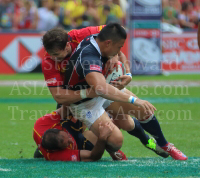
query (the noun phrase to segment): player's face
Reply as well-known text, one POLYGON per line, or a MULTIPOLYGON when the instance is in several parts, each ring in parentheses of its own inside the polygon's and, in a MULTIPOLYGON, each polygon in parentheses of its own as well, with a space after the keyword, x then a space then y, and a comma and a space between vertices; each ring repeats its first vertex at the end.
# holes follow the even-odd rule
POLYGON ((62 138, 62 142, 60 144, 60 148, 63 149, 67 148, 72 142, 72 140, 69 136, 65 131, 60 131, 60 133, 58 134, 60 134, 62 138))
POLYGON ((114 44, 111 40, 107 45, 106 52, 106 56, 105 57, 111 58, 118 54, 123 46, 125 42, 124 38, 123 40, 122 38, 119 42, 115 43, 114 44))
POLYGON ((71 55, 72 51, 71 45, 68 43, 67 42, 65 49, 63 50, 57 50, 50 52, 49 53, 52 58, 52 60, 57 61, 55 62, 60 62, 66 58, 66 57, 71 55))

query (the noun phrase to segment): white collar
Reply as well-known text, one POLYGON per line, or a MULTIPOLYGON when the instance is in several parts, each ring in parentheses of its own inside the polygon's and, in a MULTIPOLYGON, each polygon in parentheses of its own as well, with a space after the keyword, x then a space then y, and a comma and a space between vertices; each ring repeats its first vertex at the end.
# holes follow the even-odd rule
POLYGON ((101 52, 99 47, 96 41, 92 35, 90 38, 90 41, 100 54, 101 56, 101 52))

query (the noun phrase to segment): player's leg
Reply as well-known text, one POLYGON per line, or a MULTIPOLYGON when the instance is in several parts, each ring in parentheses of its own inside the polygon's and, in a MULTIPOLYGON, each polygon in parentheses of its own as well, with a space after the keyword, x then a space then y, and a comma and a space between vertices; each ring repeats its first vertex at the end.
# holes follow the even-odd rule
MULTIPOLYGON (((156 140, 159 145, 159 146, 163 147, 164 146, 168 143, 164 136, 163 132, 162 131, 159 123, 155 115, 147 115, 142 108, 132 105, 132 110, 130 105, 129 107, 130 111, 128 112, 133 112, 135 111, 134 115, 137 117, 140 122, 140 123, 144 130, 151 134, 156 140)), ((129 90, 124 91, 128 94, 133 95, 129 90)))
POLYGON ((119 115, 121 114, 115 115, 113 112, 113 120, 114 124, 118 126, 120 128, 127 131, 129 134, 134 136, 138 138, 145 147, 153 151, 160 156, 166 158, 170 155, 163 150, 162 150, 160 146, 158 146, 158 145, 154 139, 149 137, 144 131, 139 122, 136 118, 132 118, 128 115, 124 114, 125 115, 119 115))
POLYGON ((121 148, 123 140, 123 137, 121 132, 112 122, 102 106, 105 101, 105 99, 100 97, 96 97, 98 98, 93 98, 93 99, 77 105, 76 104, 72 105, 70 105, 70 109, 73 114, 75 118, 83 122, 88 128, 90 130, 98 137, 99 135, 99 124, 101 121, 103 125, 104 124, 107 122, 111 122, 109 123, 113 124, 114 128, 110 137, 108 138, 107 143, 107 149, 111 150, 113 152, 117 151, 121 148))
POLYGON ((138 123, 138 121, 137 120, 132 118, 128 115, 124 114, 125 115, 119 115, 113 114, 113 122, 118 128, 126 131, 130 134, 140 139, 140 140, 144 145, 148 144, 149 137, 144 131, 138 123))
POLYGON ((121 132, 118 127, 113 124, 106 112, 104 112, 92 125, 90 128, 90 129, 98 138, 99 134, 99 123, 106 124, 104 123, 109 122, 114 125, 114 128, 110 137, 108 138, 107 143, 107 147, 106 147, 109 152, 114 152, 118 151, 121 147, 123 142, 123 136, 121 132))
MULTIPOLYGON (((83 148, 88 150, 92 150, 94 148, 90 146, 92 145, 91 144, 95 145, 97 141, 98 137, 91 131, 87 130, 88 131, 83 132, 83 135, 85 139, 84 140, 83 148)), ((109 153, 113 160, 117 160, 119 161, 123 160, 127 160, 126 156, 121 150, 117 150, 119 151, 112 153, 114 152, 109 152, 109 149, 107 152, 109 153)))
MULTIPOLYGON (((98 138, 92 131, 88 131, 88 130, 83 133, 83 134, 86 139, 90 141, 90 142, 89 143, 88 141, 84 144, 86 145, 85 148, 88 148, 88 145, 90 149, 90 143, 91 142, 94 146, 96 143, 98 138)), ((121 161, 122 160, 127 160, 127 158, 125 154, 120 150, 119 150, 115 152, 111 152, 110 150, 106 150, 110 155, 111 156, 113 160, 121 161)))
MULTIPOLYGON (((161 147, 167 144, 168 143, 165 138, 163 134, 160 126, 155 116, 154 115, 150 116, 145 113, 143 109, 143 108, 127 103, 125 103, 113 102, 107 109, 106 107, 106 111, 109 110, 115 110, 113 111, 119 114, 126 114, 135 116, 139 121, 143 129, 152 135, 156 140, 159 146, 161 146, 161 147)), ((124 92, 131 94, 131 92, 127 90, 124 92)))
MULTIPOLYGON (((172 156, 172 158, 180 160, 186 160, 187 158, 181 151, 177 149, 171 144, 167 142, 162 131, 159 123, 155 115, 150 115, 152 116, 147 115, 141 107, 139 107, 126 103, 113 102, 110 106, 105 109, 108 110, 112 110, 114 109, 116 113, 121 114, 125 114, 134 115, 139 120, 141 125, 143 129, 152 135, 156 140, 159 146, 163 148, 166 151, 172 156)), ((129 90, 125 90, 126 93, 131 95, 135 95, 133 94, 129 90)))

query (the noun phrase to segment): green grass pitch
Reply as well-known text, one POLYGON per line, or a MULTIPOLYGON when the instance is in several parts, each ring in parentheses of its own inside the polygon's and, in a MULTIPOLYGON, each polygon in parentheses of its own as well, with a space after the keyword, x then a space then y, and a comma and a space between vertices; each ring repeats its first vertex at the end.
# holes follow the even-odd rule
MULTIPOLYGON (((0 128, 0 177, 44 177, 48 178, 55 177, 200 177, 200 140, 199 135, 200 131, 200 87, 189 87, 186 89, 172 87, 171 89, 163 87, 158 88, 152 87, 147 88, 148 92, 141 87, 134 88, 129 88, 140 97, 147 98, 156 106, 157 110, 156 114, 166 138, 189 157, 188 161, 175 161, 170 158, 162 159, 146 148, 140 143, 138 139, 132 137, 123 131, 124 137, 124 143, 122 149, 130 159, 128 161, 118 162, 113 162, 106 152, 101 160, 95 163, 77 163, 55 162, 47 162, 42 159, 36 160, 32 159, 36 146, 32 137, 32 129, 36 119, 56 109, 56 104, 46 88, 39 87, 35 88, 31 87, 27 88, 23 87, 16 88, 4 86, 0 86, 0 105, 1 111, 0 128)), ((185 80, 189 81, 193 80, 200 81, 200 75, 173 75, 171 76, 135 77, 135 80, 161 80, 165 81, 170 80, 185 80)), ((12 76, 0 76, 0 80, 26 80, 30 79, 34 80, 43 78, 41 74, 30 74, 22 75, 12 76)))

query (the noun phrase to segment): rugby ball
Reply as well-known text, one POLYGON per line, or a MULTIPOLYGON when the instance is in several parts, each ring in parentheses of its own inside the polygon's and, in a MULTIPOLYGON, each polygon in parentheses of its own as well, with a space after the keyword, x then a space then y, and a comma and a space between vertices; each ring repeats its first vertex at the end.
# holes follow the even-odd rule
POLYGON ((111 81, 116 81, 116 80, 118 77, 126 74, 126 70, 123 63, 119 62, 118 63, 118 71, 116 71, 115 65, 114 67, 111 73, 110 73, 105 76, 106 80, 106 84, 107 83, 111 84, 111 81))

